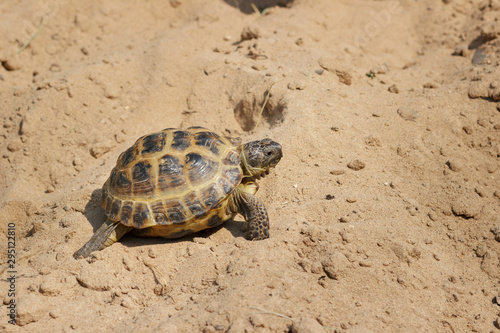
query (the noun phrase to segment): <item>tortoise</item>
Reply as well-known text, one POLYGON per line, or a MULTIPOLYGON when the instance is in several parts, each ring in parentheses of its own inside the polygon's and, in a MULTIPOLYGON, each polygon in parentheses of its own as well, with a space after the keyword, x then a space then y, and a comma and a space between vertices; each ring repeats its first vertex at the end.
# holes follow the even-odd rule
POLYGON ((202 127, 191 127, 186 130, 171 128, 143 136, 119 156, 116 165, 102 188, 101 197, 101 205, 105 210, 107 219, 86 244, 73 254, 74 258, 87 257, 93 252, 108 247, 127 233, 147 237, 179 238, 204 229, 216 227, 240 213, 248 224, 248 239, 253 240, 261 240, 269 237, 269 220, 265 206, 255 195, 259 187, 256 181, 270 172, 270 168, 275 167, 282 157, 282 147, 270 138, 242 144, 241 139, 226 137, 202 127))

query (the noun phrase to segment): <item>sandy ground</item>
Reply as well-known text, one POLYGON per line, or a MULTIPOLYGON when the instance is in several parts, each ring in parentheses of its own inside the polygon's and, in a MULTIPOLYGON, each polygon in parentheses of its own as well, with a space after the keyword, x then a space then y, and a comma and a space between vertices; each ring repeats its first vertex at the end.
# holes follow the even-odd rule
POLYGON ((0 254, 0 332, 236 332, 497 332, 500 324, 500 217, 500 68, 500 0, 396 1, 326 0, 254 1, 258 14, 247 0, 102 1, 92 0, 86 2, 21 0, 0 2, 0 119, 0 254), (245 225, 241 215, 221 227, 175 241, 128 237, 87 259, 73 260, 72 253, 85 243, 106 218, 99 204, 100 189, 120 154, 140 136, 168 127, 199 125, 248 140, 269 137, 283 144, 284 157, 270 175, 261 181, 258 196, 267 206, 271 222, 271 238, 254 243, 245 240, 245 225), (15 234, 15 265, 10 268, 7 255, 9 224, 15 234), (9 304, 15 304, 17 325, 9 324, 9 304), (35 37, 21 53, 16 53, 35 33, 35 37), (259 118, 267 93, 269 98, 259 118))

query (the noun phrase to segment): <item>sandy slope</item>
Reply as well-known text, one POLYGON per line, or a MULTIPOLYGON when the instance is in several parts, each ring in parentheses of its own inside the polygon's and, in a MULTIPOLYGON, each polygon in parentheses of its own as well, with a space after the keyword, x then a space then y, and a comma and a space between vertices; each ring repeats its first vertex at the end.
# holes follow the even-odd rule
POLYGON ((0 141, 0 231, 6 236, 8 223, 16 223, 16 286, 17 326, 8 324, 7 238, 1 240, 0 330, 38 332, 131 331, 197 332, 321 332, 321 325, 326 332, 493 332, 500 308, 494 300, 499 291, 500 219, 500 116, 496 105, 500 99, 499 54, 500 50, 499 1, 440 1, 296 0, 285 7, 271 6, 285 1, 255 1, 263 16, 251 11, 250 1, 173 0, 164 2, 120 1, 55 2, 50 6, 27 0, 0 3, 0 27, 4 33, 0 41, 0 141), (271 219, 271 239, 258 242, 245 241, 245 226, 241 216, 219 228, 177 241, 129 237, 86 260, 74 260, 71 256, 106 218, 99 204, 100 189, 120 153, 141 135, 168 127, 184 127, 200 125, 248 140, 269 136, 283 145, 284 157, 271 175, 260 181, 259 196, 266 205, 271 219), (15 54, 34 32, 46 10, 44 25, 25 51, 15 54), (271 95, 260 119, 259 111, 269 90, 271 95))

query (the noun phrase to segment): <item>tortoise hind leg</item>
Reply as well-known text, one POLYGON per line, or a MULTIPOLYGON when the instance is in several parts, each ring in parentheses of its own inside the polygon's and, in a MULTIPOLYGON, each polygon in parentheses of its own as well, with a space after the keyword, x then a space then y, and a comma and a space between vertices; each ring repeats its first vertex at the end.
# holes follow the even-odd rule
POLYGON ((125 226, 118 222, 112 221, 108 218, 98 230, 94 234, 88 242, 82 246, 79 250, 75 252, 73 256, 75 259, 79 259, 81 257, 85 258, 89 256, 92 252, 103 249, 109 246, 120 239, 123 235, 133 228, 125 226))

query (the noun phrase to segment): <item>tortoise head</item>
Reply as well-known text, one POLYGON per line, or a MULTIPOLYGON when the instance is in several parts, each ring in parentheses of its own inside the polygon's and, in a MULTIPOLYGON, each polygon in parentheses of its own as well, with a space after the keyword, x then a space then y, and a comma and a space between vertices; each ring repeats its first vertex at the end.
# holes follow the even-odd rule
POLYGON ((269 173, 269 169, 277 165, 282 157, 282 149, 281 145, 270 139, 261 140, 249 142, 241 146, 241 158, 244 177, 253 177, 258 179, 262 176, 269 173))

